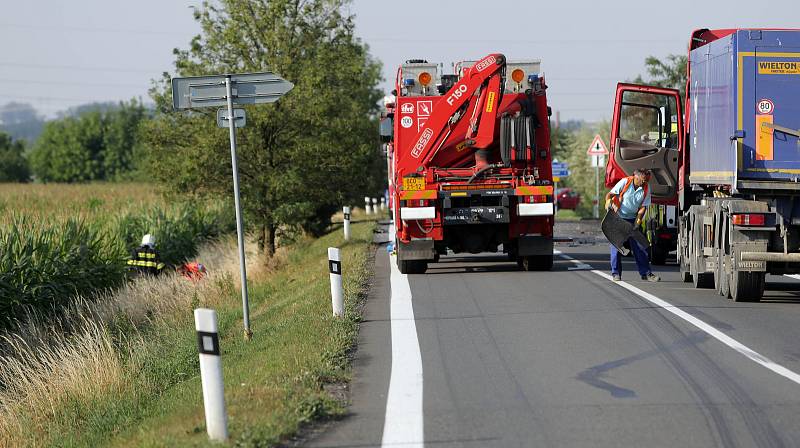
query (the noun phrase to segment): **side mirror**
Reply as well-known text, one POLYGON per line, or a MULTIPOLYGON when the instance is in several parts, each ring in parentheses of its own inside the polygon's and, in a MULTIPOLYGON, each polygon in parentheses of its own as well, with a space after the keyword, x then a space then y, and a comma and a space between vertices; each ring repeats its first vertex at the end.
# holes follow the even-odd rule
POLYGON ((390 117, 385 117, 380 119, 380 133, 381 141, 385 143, 391 142, 393 138, 393 119, 390 117))

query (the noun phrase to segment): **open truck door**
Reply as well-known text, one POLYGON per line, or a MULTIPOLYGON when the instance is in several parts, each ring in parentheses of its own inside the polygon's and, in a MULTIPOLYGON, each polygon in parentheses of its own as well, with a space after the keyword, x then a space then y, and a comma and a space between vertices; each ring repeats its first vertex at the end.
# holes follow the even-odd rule
POLYGON ((606 171, 605 185, 610 189, 621 179, 632 174, 637 169, 648 169, 653 173, 649 184, 653 203, 677 205, 679 155, 683 148, 684 129, 679 90, 631 84, 620 83, 617 87, 611 134, 611 152, 606 171))

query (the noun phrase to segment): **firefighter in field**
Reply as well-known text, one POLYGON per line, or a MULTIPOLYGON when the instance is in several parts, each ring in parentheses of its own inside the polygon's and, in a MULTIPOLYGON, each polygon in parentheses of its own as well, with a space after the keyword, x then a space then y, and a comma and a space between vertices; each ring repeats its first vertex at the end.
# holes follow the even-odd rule
MULTIPOLYGON (((632 176, 621 179, 609 192, 605 198, 606 209, 612 209, 622 218, 638 227, 641 223, 647 208, 651 202, 651 197, 648 185, 650 174, 650 170, 637 169, 632 176)), ((646 248, 631 237, 628 242, 636 262, 641 279, 653 282, 660 282, 660 277, 652 273, 646 248)), ((620 282, 622 271, 622 261, 619 251, 614 245, 610 245, 612 279, 620 282)))
POLYGON ((165 265, 161 261, 159 252, 155 248, 156 239, 152 234, 147 234, 142 237, 141 245, 132 251, 131 256, 127 263, 129 268, 141 275, 157 275, 161 273, 165 265))

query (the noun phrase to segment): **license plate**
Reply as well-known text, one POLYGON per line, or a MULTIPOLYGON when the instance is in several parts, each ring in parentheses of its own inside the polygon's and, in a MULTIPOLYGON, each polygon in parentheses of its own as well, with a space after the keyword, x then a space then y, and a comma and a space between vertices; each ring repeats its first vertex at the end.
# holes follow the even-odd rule
POLYGON ((403 191, 419 191, 425 189, 425 177, 403 177, 403 191))

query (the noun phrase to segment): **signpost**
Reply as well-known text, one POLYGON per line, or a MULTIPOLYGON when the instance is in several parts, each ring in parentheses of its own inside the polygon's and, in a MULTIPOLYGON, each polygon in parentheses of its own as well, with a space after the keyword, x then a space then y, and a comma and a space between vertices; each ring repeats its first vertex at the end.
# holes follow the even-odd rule
POLYGON ((557 185, 561 178, 568 177, 570 173, 567 162, 559 162, 556 160, 552 160, 552 173, 554 184, 554 188, 553 192, 554 196, 553 203, 554 201, 554 207, 557 207, 557 185))
POLYGON ((596 192, 593 204, 593 215, 595 219, 599 219, 599 168, 605 165, 605 156, 609 152, 600 135, 598 133, 587 149, 587 153, 592 159, 592 165, 595 169, 595 180, 596 192))
POLYGON ((291 83, 270 72, 261 73, 233 74, 176 78, 172 78, 173 106, 175 110, 225 106, 227 107, 217 114, 218 125, 227 125, 229 132, 237 228, 238 247, 242 288, 244 335, 248 340, 253 336, 250 328, 249 307, 246 273, 242 213, 240 199, 239 178, 236 151, 236 137, 235 128, 245 126, 245 114, 243 109, 234 109, 233 105, 273 103, 295 86, 291 83))

